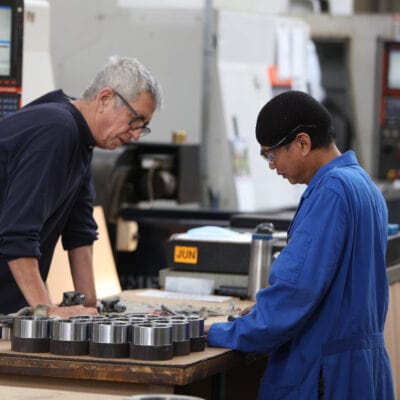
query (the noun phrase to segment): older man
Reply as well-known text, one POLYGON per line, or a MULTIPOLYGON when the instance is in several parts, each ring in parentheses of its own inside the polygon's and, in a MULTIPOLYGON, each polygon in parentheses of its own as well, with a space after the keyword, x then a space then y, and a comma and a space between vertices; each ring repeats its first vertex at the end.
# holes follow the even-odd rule
POLYGON ((92 205, 94 196, 90 165, 94 146, 112 150, 149 132, 148 125, 154 112, 161 104, 161 88, 154 76, 136 59, 112 57, 79 98, 75 99, 69 97, 60 90, 48 93, 27 105, 17 112, 0 120, 0 313, 11 313, 26 305, 35 308, 39 305, 47 306, 48 314, 52 316, 67 317, 73 315, 96 313, 96 295, 92 264, 92 243, 97 237, 97 227, 92 214, 92 205), (54 249, 61 235, 64 248, 68 251, 71 270, 75 289, 85 295, 86 299, 83 306, 60 307, 52 303, 45 285, 54 249))

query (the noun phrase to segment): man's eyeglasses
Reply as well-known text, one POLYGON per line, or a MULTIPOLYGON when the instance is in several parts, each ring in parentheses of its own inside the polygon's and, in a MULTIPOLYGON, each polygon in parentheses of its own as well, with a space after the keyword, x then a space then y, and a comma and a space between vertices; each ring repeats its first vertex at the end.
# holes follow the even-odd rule
POLYGON ((297 134, 303 131, 307 131, 306 132, 310 129, 316 128, 316 126, 314 125, 300 125, 296 127, 290 132, 290 133, 285 136, 274 145, 270 147, 267 149, 261 149, 259 154, 263 157, 270 163, 274 162, 274 155, 273 151, 280 147, 284 146, 292 142, 295 138, 297 134))
POLYGON ((140 134, 140 138, 141 137, 148 135, 151 131, 151 130, 147 125, 149 124, 143 124, 143 120, 144 120, 143 116, 139 115, 136 111, 129 103, 118 91, 114 90, 113 91, 119 98, 122 102, 131 112, 134 116, 129 122, 129 126, 131 130, 141 130, 140 134))

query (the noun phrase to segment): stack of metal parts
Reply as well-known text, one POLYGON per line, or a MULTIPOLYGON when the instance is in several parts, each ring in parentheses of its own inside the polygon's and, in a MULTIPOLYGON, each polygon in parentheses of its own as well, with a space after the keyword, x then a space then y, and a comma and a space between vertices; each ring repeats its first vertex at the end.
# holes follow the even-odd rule
POLYGON ((88 343, 89 338, 88 329, 88 324, 91 320, 87 318, 85 319, 68 319, 54 320, 52 323, 52 328, 50 342, 50 352, 55 354, 64 355, 83 355, 88 354, 88 343))
POLYGON ((48 352, 50 343, 50 335, 51 319, 44 317, 22 316, 15 319, 13 323, 13 333, 11 339, 11 348, 13 351, 34 353, 41 352, 48 352))
POLYGON ((196 315, 163 316, 148 314, 131 313, 123 315, 89 316, 72 317, 68 319, 56 319, 32 316, 23 316, 14 318, 11 339, 11 350, 19 352, 28 352, 32 353, 47 352, 60 355, 89 355, 94 357, 113 358, 129 358, 144 360, 167 360, 177 356, 183 356, 195 352, 204 351, 206 340, 204 334, 204 319, 196 315))
POLYGON ((13 319, 14 318, 5 316, 0 321, 0 340, 10 340, 11 336, 11 332, 12 328, 13 319))

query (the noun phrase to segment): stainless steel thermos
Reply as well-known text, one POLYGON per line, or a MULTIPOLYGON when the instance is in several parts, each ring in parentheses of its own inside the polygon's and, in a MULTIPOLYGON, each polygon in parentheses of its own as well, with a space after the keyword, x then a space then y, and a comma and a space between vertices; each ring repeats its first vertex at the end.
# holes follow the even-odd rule
POLYGON ((272 223, 263 223, 258 225, 252 236, 248 280, 248 298, 255 301, 256 294, 260 289, 268 286, 268 280, 272 258, 272 250, 274 226, 272 223))

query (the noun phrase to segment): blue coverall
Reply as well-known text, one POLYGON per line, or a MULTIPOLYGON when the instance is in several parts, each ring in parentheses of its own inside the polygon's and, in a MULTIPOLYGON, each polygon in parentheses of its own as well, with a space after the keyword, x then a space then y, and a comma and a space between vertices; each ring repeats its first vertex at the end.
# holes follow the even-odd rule
POLYGON ((208 345, 235 349, 244 352, 269 352, 269 362, 259 387, 259 399, 274 400, 317 400, 320 383, 324 386, 323 400, 394 400, 393 385, 389 360, 384 345, 383 333, 388 304, 388 287, 385 262, 388 222, 387 207, 382 194, 359 164, 354 153, 348 151, 322 167, 314 176, 303 194, 288 233, 288 244, 272 265, 269 281, 270 286, 258 292, 255 305, 250 313, 230 323, 216 323, 211 326, 208 335, 208 345))

